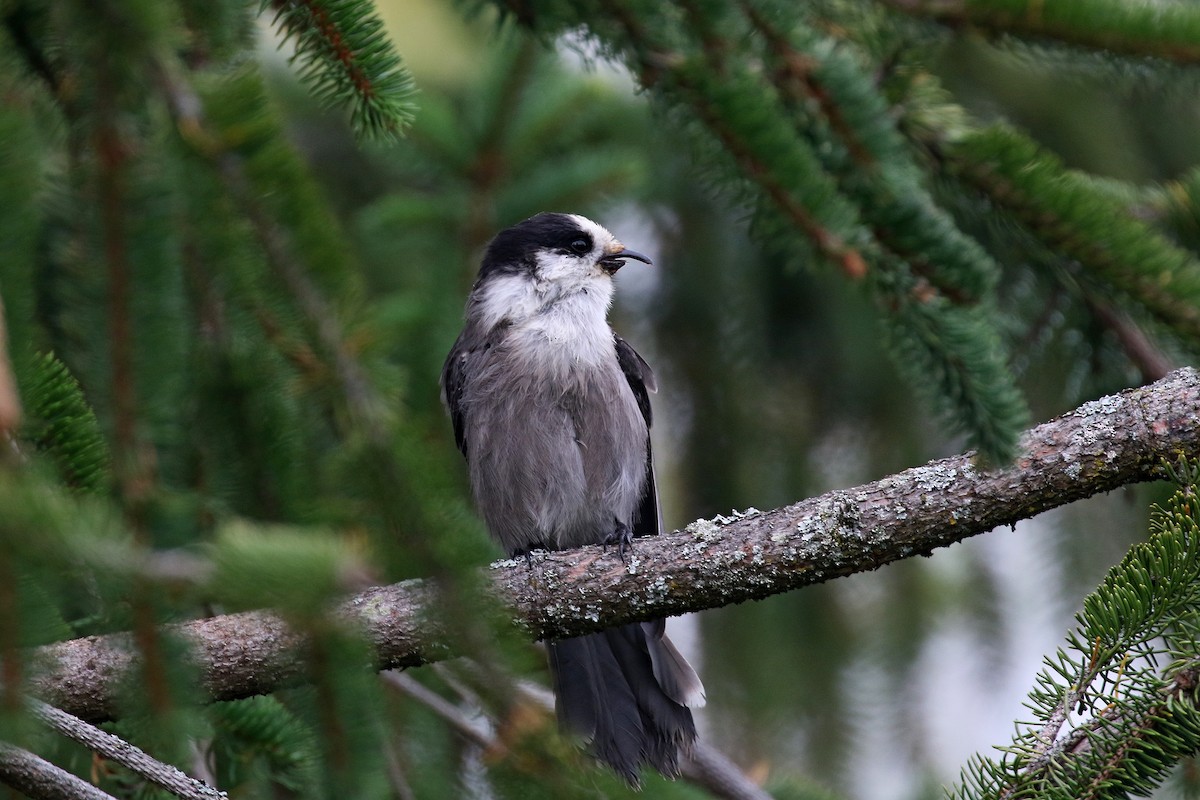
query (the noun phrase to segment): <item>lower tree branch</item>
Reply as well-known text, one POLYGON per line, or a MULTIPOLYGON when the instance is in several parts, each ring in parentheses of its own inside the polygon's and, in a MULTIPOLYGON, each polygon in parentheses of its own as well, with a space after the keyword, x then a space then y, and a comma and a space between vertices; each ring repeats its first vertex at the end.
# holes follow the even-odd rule
MULTIPOLYGON (((1022 764, 1012 783, 997 794, 999 800, 1026 795, 1030 788, 1042 782, 1056 782, 1062 773, 1078 777, 1092 770, 1087 798, 1102 796, 1098 790, 1107 785, 1115 773, 1130 766, 1129 760, 1136 757, 1134 745, 1151 741, 1181 716, 1178 704, 1198 705, 1197 689, 1200 685, 1200 660, 1194 659, 1177 665, 1165 674, 1160 701, 1137 715, 1116 705, 1110 706, 1060 737, 1056 728, 1052 735, 1059 737, 1040 750, 1026 763, 1022 764), (1099 755, 1098 766, 1085 766, 1079 763, 1083 755, 1099 755)), ((1064 699, 1067 708, 1078 699, 1078 692, 1070 691, 1064 699)), ((1156 745, 1161 757, 1161 745, 1156 745)))
MULTIPOLYGON (((1123 485, 1160 478, 1162 463, 1200 455, 1200 373, 1188 367, 1148 386, 1101 398, 1025 433, 1017 460, 1007 468, 982 471, 968 454, 937 461, 856 488, 836 491, 770 512, 751 511, 692 524, 672 534, 637 540, 628 564, 599 547, 534 555, 531 567, 523 560, 500 561, 490 567, 490 593, 511 608, 515 621, 535 637, 570 637, 622 623, 717 607, 776 594, 933 551, 966 538, 1123 485)), ((204 619, 169 627, 170 633, 190 640, 209 697, 224 700, 263 693, 302 680, 304 639, 274 614, 262 611, 204 619)), ((92 721, 113 717, 116 688, 135 663, 136 650, 128 634, 67 641, 38 649, 30 682, 36 695, 69 712, 92 721)), ((412 666, 449 657, 455 649, 426 611, 435 608, 436 587, 431 581, 409 581, 366 591, 345 602, 336 612, 360 627, 375 646, 378 668, 412 666)))
POLYGON ((35 700, 32 704, 32 715, 58 733, 86 747, 95 753, 126 768, 177 797, 187 800, 219 800, 228 796, 200 781, 192 778, 174 766, 157 760, 138 747, 58 709, 35 700))
POLYGON ((86 781, 30 752, 5 743, 0 743, 0 781, 34 800, 117 800, 111 795, 102 791, 86 781))

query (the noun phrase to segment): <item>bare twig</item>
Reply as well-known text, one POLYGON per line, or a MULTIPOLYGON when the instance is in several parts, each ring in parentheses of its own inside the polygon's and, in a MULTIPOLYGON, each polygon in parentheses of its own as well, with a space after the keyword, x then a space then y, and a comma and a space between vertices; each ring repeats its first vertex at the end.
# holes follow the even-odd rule
POLYGON ((716 797, 726 800, 772 800, 772 796, 746 776, 736 764, 720 751, 702 741, 698 741, 693 746, 690 752, 681 764, 683 777, 690 782, 703 788, 716 797))
MULTIPOLYGON (((708 745, 698 741, 682 763, 682 772, 685 779, 723 800, 771 800, 771 796, 746 777, 735 764, 722 753, 708 745)), ((504 747, 490 732, 471 720, 463 709, 429 689, 407 673, 388 671, 381 675, 387 684, 424 706, 442 719, 469 741, 486 753, 503 751, 504 747)), ((519 682, 513 685, 525 700, 548 713, 553 713, 554 697, 541 686, 525 682, 519 682)), ((445 679, 446 673, 440 670, 440 675, 445 679)))
MULTIPOLYGON (((696 741, 681 763, 682 778, 723 800, 773 800, 770 795, 746 776, 737 765, 722 752, 702 741, 696 741)), ((552 713, 554 708, 554 698, 552 693, 541 685, 527 681, 519 681, 515 687, 527 701, 552 713)))
POLYGON ((422 705, 446 722, 463 737, 486 751, 496 745, 491 735, 479 725, 469 719, 461 708, 425 686, 406 673, 398 671, 386 671, 380 674, 385 684, 422 705))
POLYGON ((385 762, 389 783, 397 800, 418 800, 407 779, 406 770, 395 742, 389 737, 384 737, 380 742, 385 762))
POLYGON ((1144 381, 1154 381, 1166 376, 1173 369, 1173 364, 1142 329, 1124 313, 1097 299, 1088 296, 1087 304, 1093 315, 1113 333, 1122 349, 1131 362, 1139 371, 1144 381))
POLYGON ((0 781, 35 800, 116 800, 113 796, 99 789, 86 781, 27 751, 5 743, 0 743, 0 781))
POLYGON ((86 747, 95 753, 128 769, 148 781, 185 800, 219 800, 228 796, 189 776, 177 768, 157 760, 139 748, 72 715, 34 699, 31 704, 32 715, 58 733, 86 747))
MULTIPOLYGON (((566 638, 615 625, 756 599, 859 572, 936 549, 1118 486, 1159 478, 1163 462, 1200 454, 1200 372, 1182 368, 1153 385, 1102 398, 1026 433, 1018 460, 1006 469, 978 470, 970 454, 936 461, 857 488, 836 491, 780 509, 697 522, 675 533, 639 540, 627 564, 597 547, 535 555, 529 567, 524 560, 498 562, 490 567, 490 595, 511 607, 514 620, 534 637, 566 638)), ((264 693, 304 680, 304 638, 273 613, 259 611, 201 619, 172 627, 174 634, 190 642, 207 696, 222 700, 264 693)), ((115 713, 116 687, 136 664, 136 649, 127 635, 109 635, 59 643, 38 649, 30 681, 37 694, 54 705, 90 720, 109 718, 115 713)), ((431 622, 437 585, 429 581, 408 581, 365 591, 343 604, 337 613, 358 626, 373 643, 379 668, 412 666, 446 658, 456 652, 443 629, 431 622)))

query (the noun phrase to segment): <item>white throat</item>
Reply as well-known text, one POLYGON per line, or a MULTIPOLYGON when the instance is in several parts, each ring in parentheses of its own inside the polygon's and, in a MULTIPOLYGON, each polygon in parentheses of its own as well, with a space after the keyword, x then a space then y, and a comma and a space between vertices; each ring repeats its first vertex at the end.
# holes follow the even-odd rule
POLYGON ((529 360, 533 369, 565 374, 583 364, 597 364, 615 359, 613 333, 606 320, 614 291, 612 275, 600 265, 604 256, 620 251, 622 245, 605 228, 583 217, 570 215, 582 234, 579 240, 592 242, 590 252, 568 248, 547 248, 536 252, 532 270, 496 275, 478 287, 470 311, 485 333, 505 325, 504 338, 516 356, 529 360))
POLYGON ((513 274, 494 277, 478 288, 473 307, 486 331, 501 323, 519 326, 539 316, 565 314, 583 324, 591 318, 603 324, 615 293, 612 278, 598 269, 582 274, 563 257, 550 254, 539 254, 537 275, 513 274))
POLYGON ((474 308, 484 331, 502 324, 507 326, 505 337, 517 355, 535 361, 544 373, 561 374, 585 365, 595 365, 614 357, 613 333, 606 320, 613 295, 612 279, 606 275, 598 275, 587 281, 545 281, 525 274, 496 277, 480 288, 474 308))

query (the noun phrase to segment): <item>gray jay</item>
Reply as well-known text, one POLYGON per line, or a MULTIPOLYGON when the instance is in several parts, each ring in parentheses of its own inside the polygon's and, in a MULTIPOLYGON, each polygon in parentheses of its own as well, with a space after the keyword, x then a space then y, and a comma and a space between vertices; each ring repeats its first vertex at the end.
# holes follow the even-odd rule
MULTIPOLYGON (((650 450, 650 393, 657 390, 651 367, 607 323, 615 274, 627 258, 649 263, 648 257, 624 247, 607 229, 577 214, 540 213, 498 234, 489 244, 467 303, 464 328, 446 359, 441 378, 442 396, 451 416, 457 444, 465 456, 475 503, 489 530, 511 556, 597 544, 615 544, 622 558, 636 536, 658 534, 661 525, 650 450)), ((691 747, 696 735, 691 709, 704 704, 704 690, 694 670, 665 635, 665 620, 626 625, 575 638, 546 642, 561 729, 588 740, 592 753, 635 784, 643 763, 676 777, 679 754, 691 747)))

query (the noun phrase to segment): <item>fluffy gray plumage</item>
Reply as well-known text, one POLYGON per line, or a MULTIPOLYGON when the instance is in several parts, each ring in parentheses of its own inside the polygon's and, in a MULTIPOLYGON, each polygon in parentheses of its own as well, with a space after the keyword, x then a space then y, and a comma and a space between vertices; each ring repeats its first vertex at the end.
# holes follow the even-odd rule
MULTIPOLYGON (((446 360, 442 376, 443 397, 452 418, 457 444, 466 457, 475 502, 489 529, 510 555, 600 543, 616 544, 622 554, 634 536, 658 534, 660 526, 649 441, 650 393, 657 390, 651 368, 606 322, 613 293, 612 276, 627 258, 650 260, 626 248, 602 226, 577 215, 543 213, 501 232, 489 245, 467 304, 464 328, 446 360)), ((690 707, 703 705, 703 689, 695 673, 664 634, 665 620, 621 626, 583 637, 547 642, 562 728, 587 739, 594 754, 635 783, 642 763, 676 776, 679 754, 696 739, 690 707)))

